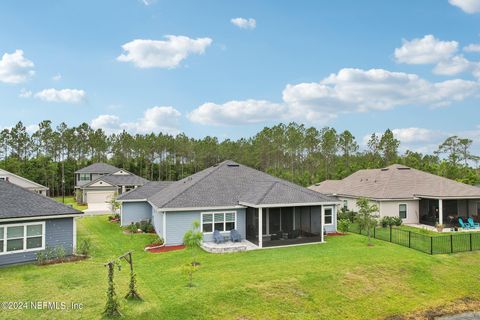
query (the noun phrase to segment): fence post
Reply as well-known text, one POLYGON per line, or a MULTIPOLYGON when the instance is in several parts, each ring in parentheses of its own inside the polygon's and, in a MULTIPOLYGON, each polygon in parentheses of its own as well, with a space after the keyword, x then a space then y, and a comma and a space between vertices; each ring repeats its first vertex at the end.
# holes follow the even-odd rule
POLYGON ((390 242, 392 242, 392 225, 390 225, 390 242))
POLYGON ((473 251, 472 242, 472 233, 469 234, 470 247, 470 251, 473 251))
POLYGON ((433 255, 433 236, 430 236, 431 240, 430 243, 431 241, 430 245, 431 243, 431 247, 430 254, 433 255))
POLYGON ((450 241, 451 243, 450 242, 451 246, 451 253, 453 253, 453 236, 451 233, 450 237, 450 241))
POLYGON ((411 248, 411 231, 409 231, 408 236, 409 234, 408 239, 408 247, 411 248))

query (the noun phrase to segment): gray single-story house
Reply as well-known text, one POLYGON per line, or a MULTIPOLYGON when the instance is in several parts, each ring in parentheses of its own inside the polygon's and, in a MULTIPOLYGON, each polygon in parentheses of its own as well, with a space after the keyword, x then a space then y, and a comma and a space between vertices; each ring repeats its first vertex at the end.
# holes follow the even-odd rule
POLYGON ((49 188, 40 184, 20 176, 3 169, 0 169, 0 181, 7 181, 17 185, 26 189, 40 194, 46 196, 48 195, 49 188))
POLYGON ((76 201, 79 203, 84 203, 88 205, 88 211, 110 211, 108 203, 115 197, 145 184, 148 180, 124 170, 105 163, 94 163, 75 172, 75 187, 76 201))
POLYGON ((358 211, 356 200, 361 197, 368 198, 378 205, 380 217, 389 216, 400 217, 405 224, 434 226, 438 223, 448 227, 458 226, 458 219, 461 218, 465 220, 471 216, 477 222, 480 218, 480 188, 459 182, 398 164, 394 164, 384 168, 360 170, 341 180, 327 180, 310 187, 312 190, 335 197, 342 202, 342 207, 348 210, 358 211))
POLYGON ((6 181, 0 181, 0 266, 29 262, 36 260, 36 253, 50 247, 63 246, 67 255, 71 255, 76 249, 76 227, 75 218, 82 215, 82 212, 57 202, 49 198, 25 189, 6 181))
POLYGON ((194 221, 200 222, 204 242, 213 242, 213 231, 217 230, 227 238, 233 228, 240 233, 241 237, 260 247, 274 246, 312 242, 324 242, 324 232, 336 232, 336 206, 340 203, 335 199, 232 161, 225 161, 176 182, 161 182, 151 183, 117 197, 121 204, 121 222, 123 226, 142 220, 151 219, 157 233, 164 239, 166 245, 181 245, 184 233, 191 229, 194 221))

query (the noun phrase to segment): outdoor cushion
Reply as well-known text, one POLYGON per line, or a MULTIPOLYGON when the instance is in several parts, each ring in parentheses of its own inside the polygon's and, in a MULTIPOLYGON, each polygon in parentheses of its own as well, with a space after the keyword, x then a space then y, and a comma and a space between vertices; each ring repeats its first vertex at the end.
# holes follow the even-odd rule
POLYGON ((233 229, 230 232, 230 240, 233 242, 240 242, 241 240, 241 236, 239 232, 237 230, 233 229))
POLYGON ((479 223, 475 223, 473 219, 474 218, 469 217, 467 220, 469 225, 474 228, 480 228, 480 224, 479 223))
POLYGON ((464 223, 462 219, 463 218, 458 218, 458 221, 461 227, 465 229, 469 229, 472 228, 469 223, 464 223))

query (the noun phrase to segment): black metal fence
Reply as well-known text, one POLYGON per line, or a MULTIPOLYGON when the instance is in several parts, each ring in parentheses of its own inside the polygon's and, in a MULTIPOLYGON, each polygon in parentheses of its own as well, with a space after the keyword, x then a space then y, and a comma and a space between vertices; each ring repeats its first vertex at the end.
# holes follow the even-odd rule
MULTIPOLYGON (((386 241, 400 245, 430 254, 443 254, 469 251, 480 250, 480 232, 476 233, 467 233, 449 234, 434 236, 415 232, 395 227, 376 227, 370 229, 370 234, 372 238, 386 241)), ((362 235, 368 235, 368 231, 365 229, 361 229, 358 225, 354 224, 350 227, 350 231, 362 235)))

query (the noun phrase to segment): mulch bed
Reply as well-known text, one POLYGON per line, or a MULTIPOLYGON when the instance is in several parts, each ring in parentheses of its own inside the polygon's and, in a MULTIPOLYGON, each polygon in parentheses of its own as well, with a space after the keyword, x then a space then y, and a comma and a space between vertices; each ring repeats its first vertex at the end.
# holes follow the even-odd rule
POLYGON ((345 233, 333 232, 335 233, 327 233, 327 236, 344 236, 349 235, 345 233))
POLYGON ((46 261, 42 263, 36 263, 41 266, 56 264, 72 262, 84 260, 88 258, 88 256, 78 255, 71 255, 73 256, 69 256, 62 259, 55 259, 46 261))
POLYGON ((157 253, 173 251, 185 249, 185 246, 183 245, 178 245, 174 246, 164 246, 156 248, 150 248, 152 249, 147 248, 145 249, 149 252, 153 253, 157 253))

